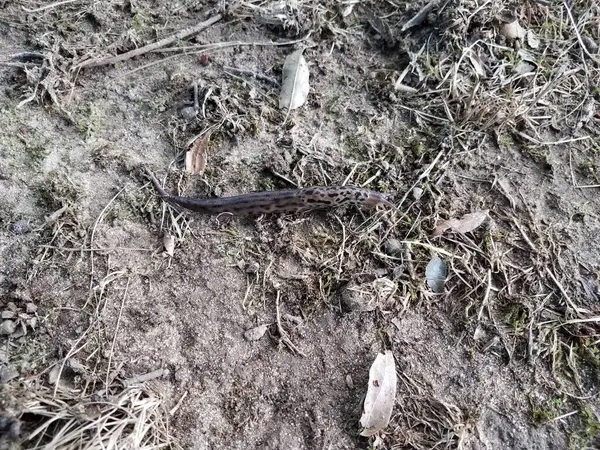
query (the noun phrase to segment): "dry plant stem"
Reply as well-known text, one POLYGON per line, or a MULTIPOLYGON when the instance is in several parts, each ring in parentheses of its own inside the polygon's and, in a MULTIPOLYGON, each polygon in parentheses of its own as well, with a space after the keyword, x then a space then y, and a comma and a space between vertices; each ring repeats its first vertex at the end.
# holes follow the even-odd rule
POLYGON ((277 326, 282 342, 293 352, 298 354, 306 358, 306 356, 290 339, 287 333, 284 329, 281 323, 281 317, 279 304, 280 300, 280 292, 278 289, 276 300, 276 310, 277 326))
POLYGON ((403 32, 415 26, 420 25, 424 21, 426 17, 433 8, 436 7, 440 0, 432 0, 424 6, 420 11, 402 26, 401 31, 403 32))
POLYGON ((77 1, 79 0, 65 0, 56 2, 37 8, 33 9, 29 9, 22 6, 23 10, 30 13, 43 11, 67 4, 72 3, 77 1))
POLYGON ((142 375, 138 375, 130 378, 123 381, 123 385, 126 387, 129 387, 135 384, 139 384, 159 378, 168 375, 169 371, 165 369, 159 369, 142 375))
POLYGON ((579 31, 571 10, 566 0, 562 2, 567 12, 567 14, 575 32, 578 41, 583 51, 589 58, 598 63, 600 62, 596 57, 589 52, 587 48, 582 39, 581 35, 579 31))
POLYGON ((577 313, 588 313, 588 311, 582 308, 577 307, 572 300, 562 285, 548 267, 545 268, 547 273, 563 295, 569 306, 577 313))
POLYGON ((207 44, 203 44, 190 46, 172 47, 167 48, 153 49, 152 52, 185 52, 185 54, 192 54, 201 53, 206 50, 213 50, 236 46, 254 46, 258 47, 263 46, 269 46, 276 47, 293 45, 304 41, 310 37, 310 31, 306 36, 293 40, 281 42, 261 42, 239 41, 230 41, 207 44))
MULTIPOLYGON (((90 248, 94 248, 94 239, 96 230, 98 225, 103 218, 107 211, 110 206, 114 201, 125 189, 124 186, 107 204, 103 209, 96 220, 94 224, 90 238, 90 248)), ((94 271, 94 253, 92 250, 91 254, 91 258, 90 262, 91 266, 90 281, 90 291, 93 287, 94 271)))
POLYGON ((209 19, 196 25, 178 32, 168 37, 156 42, 120 55, 98 59, 94 59, 82 62, 74 67, 77 69, 87 67, 95 67, 105 65, 118 63, 147 53, 164 47, 178 40, 184 39, 205 29, 222 19, 222 14, 217 14, 209 19))
POLYGON ((489 299, 490 292, 492 288, 491 275, 491 271, 492 270, 488 269, 487 274, 487 285, 486 290, 478 315, 478 321, 480 321, 483 313, 484 308, 487 306, 489 299))
POLYGON ((235 72, 241 74, 249 75, 257 79, 265 81, 270 83, 279 88, 280 84, 276 79, 257 72, 252 70, 228 66, 224 66, 223 69, 227 71, 235 72))
POLYGON ((108 360, 107 369, 105 389, 108 396, 109 385, 110 371, 111 369, 112 357, 114 353, 114 349, 117 338, 123 310, 130 282, 130 278, 128 278, 124 293, 122 299, 118 317, 112 342, 108 360))

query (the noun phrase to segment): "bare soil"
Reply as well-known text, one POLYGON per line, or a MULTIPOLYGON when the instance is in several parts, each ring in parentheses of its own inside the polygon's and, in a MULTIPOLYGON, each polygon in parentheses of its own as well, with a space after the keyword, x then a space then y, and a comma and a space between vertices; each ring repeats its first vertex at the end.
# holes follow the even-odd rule
POLYGON ((600 284, 600 226, 599 77, 600 9, 593 1, 563 3, 454 0, 437 4, 421 23, 402 32, 425 2, 374 2, 365 9, 352 2, 282 2, 242 2, 223 11, 221 2, 183 0, 169 5, 149 1, 46 4, 0 1, 0 379, 0 448, 30 448, 351 449, 385 448, 541 449, 600 448, 600 284), (236 218, 180 212, 160 200, 144 173, 152 169, 170 192, 191 197, 221 197, 254 191, 348 183, 391 194, 399 211, 365 211, 357 208, 236 218), (398 376, 398 392, 390 425, 376 437, 360 437, 360 418, 371 365, 378 352, 393 350, 398 376), (302 46, 311 73, 307 104, 289 113, 278 108, 279 85, 229 68, 241 68, 280 81, 284 57, 302 46), (82 68, 82 61, 125 53, 220 14, 224 17, 197 34, 168 46, 226 45, 150 53, 113 64, 82 68), (190 143, 198 135, 211 135, 205 172, 189 174, 183 164, 190 143), (490 217, 475 230, 431 235, 437 224, 480 210, 490 217), (433 294, 425 279, 425 268, 435 254, 449 266, 443 294, 433 294), (510 12, 529 33, 513 41, 501 30, 510 12), (248 341, 244 332, 263 323, 269 327, 262 338, 248 341), (198 86, 200 106, 194 118, 181 111, 193 105, 194 82, 198 86), (173 256, 164 249, 164 235, 175 238, 173 256))

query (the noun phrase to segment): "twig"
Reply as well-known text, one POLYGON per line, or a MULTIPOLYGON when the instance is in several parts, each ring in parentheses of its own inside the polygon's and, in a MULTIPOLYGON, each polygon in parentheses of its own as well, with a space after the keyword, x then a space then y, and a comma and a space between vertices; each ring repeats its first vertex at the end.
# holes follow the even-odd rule
POLYGON ((537 248, 530 239, 520 225, 517 220, 516 217, 511 217, 512 220, 515 225, 528 245, 535 253, 539 252, 537 248))
POLYGON ((588 311, 582 308, 577 307, 572 300, 562 285, 548 267, 545 267, 546 271, 549 276, 556 285, 564 297, 570 307, 577 313, 587 313, 588 311))
POLYGON ((205 21, 180 31, 174 34, 156 42, 134 50, 119 55, 97 59, 87 60, 75 66, 74 69, 112 64, 124 61, 139 56, 168 45, 178 40, 184 39, 205 29, 222 19, 222 14, 218 14, 205 21))
POLYGON ((490 293, 492 286, 491 275, 491 271, 492 270, 488 269, 487 274, 487 286, 483 301, 482 302, 478 315, 478 321, 480 321, 482 316, 484 307, 487 305, 489 298, 490 293))
POLYGON ((284 329, 281 323, 281 318, 279 306, 280 295, 280 291, 278 289, 276 300, 276 309, 277 327, 282 341, 286 345, 294 352, 306 358, 306 356, 290 339, 287 333, 284 329))
POLYGON ((23 11, 30 12, 30 13, 43 11, 49 9, 78 1, 76 0, 64 0, 56 2, 47 5, 33 9, 29 9, 22 6, 23 11))
MULTIPOLYGON (((100 222, 104 217, 104 216, 111 205, 121 193, 125 190, 125 186, 115 194, 103 209, 100 213, 93 226, 90 238, 90 248, 94 248, 94 243, 95 233, 98 226, 100 222)), ((90 261, 91 268, 90 275, 90 289, 92 289, 95 269, 94 266, 94 254, 92 250, 90 261)))
POLYGON ((106 395, 108 395, 109 385, 109 381, 112 358, 114 351, 114 349, 118 334, 118 330, 120 325, 123 310, 130 282, 130 278, 128 278, 124 293, 122 299, 118 317, 113 338, 111 345, 108 361, 107 367, 106 382, 105 389, 106 395))
POLYGON ((600 62, 600 61, 590 53, 583 41, 580 33, 571 11, 570 7, 568 5, 567 1, 563 0, 563 4, 567 12, 567 14, 571 22, 580 45, 585 54, 591 59, 596 62, 600 62))
POLYGON ((589 139, 592 137, 588 135, 575 138, 564 139, 557 141, 540 141, 520 131, 517 131, 517 134, 525 139, 534 143, 537 145, 560 145, 589 139))
POLYGON ((160 369, 144 374, 135 376, 130 378, 123 381, 123 385, 126 387, 129 387, 135 384, 143 383, 158 378, 168 375, 169 371, 166 369, 160 369))
POLYGON ((238 68, 229 66, 224 66, 223 69, 227 71, 235 72, 241 74, 250 75, 255 78, 261 80, 268 82, 279 88, 280 84, 276 79, 260 73, 249 69, 238 68))
POLYGON ((429 13, 439 2, 439 0, 431 0, 431 1, 424 6, 424 7, 419 10, 417 14, 403 25, 401 29, 401 33, 413 27, 421 24, 429 13))
POLYGON ((169 415, 174 415, 175 413, 179 408, 188 394, 188 390, 187 392, 186 390, 180 399, 174 407, 169 411, 169 415))
POLYGON ((190 46, 172 47, 167 48, 153 49, 152 52, 178 52, 182 51, 188 54, 193 54, 201 52, 204 50, 212 50, 236 46, 269 46, 276 47, 293 45, 307 40, 310 36, 312 32, 308 32, 306 36, 293 40, 281 42, 274 42, 266 41, 262 42, 242 41, 228 41, 215 43, 194 45, 190 46))

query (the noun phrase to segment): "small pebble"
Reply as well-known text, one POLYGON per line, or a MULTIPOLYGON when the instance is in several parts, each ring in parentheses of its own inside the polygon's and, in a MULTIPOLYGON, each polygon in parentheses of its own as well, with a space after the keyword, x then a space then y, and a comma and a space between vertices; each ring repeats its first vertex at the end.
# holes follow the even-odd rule
POLYGON ((14 321, 10 320, 4 320, 0 326, 0 335, 9 335, 15 332, 16 328, 16 324, 14 321))
POLYGON ((17 222, 13 223, 12 228, 13 233, 17 234, 15 235, 20 235, 25 234, 29 232, 29 226, 25 220, 18 220, 17 222))
POLYGON ((26 306, 26 311, 27 313, 32 314, 36 312, 38 308, 36 304, 32 303, 27 303, 26 306))
POLYGON ((5 319, 13 319, 16 315, 17 314, 13 311, 12 311, 6 310, 8 311, 3 311, 0 316, 0 318, 5 319))

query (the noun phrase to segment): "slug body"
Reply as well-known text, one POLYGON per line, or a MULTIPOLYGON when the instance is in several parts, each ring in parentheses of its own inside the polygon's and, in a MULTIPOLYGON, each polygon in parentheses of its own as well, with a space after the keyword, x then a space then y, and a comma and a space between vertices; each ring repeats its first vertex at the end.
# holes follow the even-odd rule
POLYGON ((394 208, 393 204, 381 193, 357 187, 345 186, 317 187, 258 192, 214 199, 201 199, 168 195, 162 188, 156 179, 152 176, 155 187, 161 196, 167 201, 193 211, 206 214, 216 214, 227 213, 239 216, 283 212, 299 212, 332 208, 348 205, 373 208, 382 205, 394 208))

